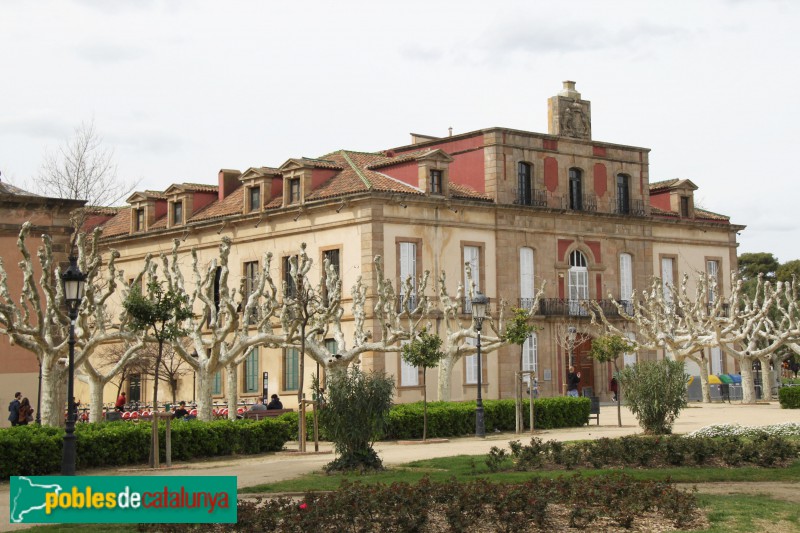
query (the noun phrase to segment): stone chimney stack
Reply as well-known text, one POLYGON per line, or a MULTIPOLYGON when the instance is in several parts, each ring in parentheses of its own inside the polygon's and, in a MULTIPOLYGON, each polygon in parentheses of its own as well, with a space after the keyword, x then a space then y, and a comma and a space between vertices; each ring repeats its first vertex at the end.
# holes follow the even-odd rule
POLYGON ((563 81, 563 89, 555 96, 548 99, 548 134, 578 139, 591 140, 591 105, 589 101, 581 99, 581 95, 575 88, 575 81, 563 81))

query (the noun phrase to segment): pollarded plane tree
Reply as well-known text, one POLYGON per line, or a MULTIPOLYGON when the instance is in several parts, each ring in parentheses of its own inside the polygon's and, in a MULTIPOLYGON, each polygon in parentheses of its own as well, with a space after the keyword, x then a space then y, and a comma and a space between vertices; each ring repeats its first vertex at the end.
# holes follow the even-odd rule
MULTIPOLYGON (((20 230, 17 246, 22 258, 18 263, 23 279, 19 300, 15 302, 8 285, 8 276, 4 264, 0 258, 0 333, 8 335, 9 342, 32 352, 41 366, 42 379, 41 392, 41 424, 56 426, 64 423, 63 393, 67 378, 67 369, 60 361, 68 357, 69 349, 68 341, 70 321, 66 312, 60 266, 55 262, 51 238, 47 235, 42 236, 43 245, 36 251, 41 274, 36 280, 34 261, 27 247, 31 224, 26 221, 20 230)), ((85 292, 79 308, 75 326, 75 367, 80 367, 105 345, 120 342, 137 343, 140 337, 127 326, 125 314, 114 317, 109 313, 108 302, 123 282, 115 264, 119 254, 112 250, 105 265, 98 248, 99 229, 88 240, 84 234, 77 235, 75 246, 77 264, 86 277, 85 292)), ((98 403, 93 392, 92 409, 96 418, 102 409, 102 395, 98 403)))
MULTIPOLYGON (((676 361, 685 362, 688 358, 699 366, 703 402, 710 402, 710 393, 708 381, 708 362, 703 353, 705 349, 716 345, 716 340, 712 330, 709 326, 709 314, 706 302, 706 287, 704 281, 700 280, 693 295, 687 288, 689 277, 685 274, 679 286, 669 285, 665 286, 660 278, 654 278, 648 290, 639 292, 633 291, 631 298, 633 312, 629 313, 625 307, 608 295, 616 307, 618 315, 625 321, 633 325, 631 343, 636 351, 661 349, 676 361)), ((629 332, 616 323, 609 321, 598 302, 590 302, 592 322, 611 334, 630 338, 629 332)))
MULTIPOLYGON (((756 402, 755 383, 752 367, 755 361, 760 361, 765 372, 769 372, 771 363, 777 369, 785 356, 785 347, 790 347, 800 336, 798 304, 796 290, 792 282, 777 282, 773 284, 759 276, 755 289, 750 296, 743 289, 743 283, 736 274, 732 274, 732 292, 726 303, 731 313, 717 313, 712 323, 714 333, 722 351, 737 361, 742 377, 743 403, 752 403, 756 402)), ((771 393, 771 387, 767 385, 764 391, 768 398, 771 393)))
POLYGON ((230 407, 228 418, 235 418, 238 399, 236 368, 251 350, 260 346, 284 346, 286 336, 275 327, 281 307, 277 297, 278 291, 269 272, 273 254, 265 253, 257 271, 250 277, 232 284, 230 280, 229 259, 232 239, 224 237, 219 247, 219 258, 213 258, 202 268, 196 248, 191 250, 194 286, 191 291, 187 291, 178 256, 179 241, 175 240, 167 275, 179 289, 189 295, 189 304, 197 313, 185 322, 186 338, 173 343, 173 349, 195 370, 197 381, 196 397, 198 418, 202 420, 212 420, 212 388, 215 374, 223 368, 228 370, 227 400, 230 407))
MULTIPOLYGON (((304 343, 305 353, 327 370, 334 372, 346 369, 348 365, 359 360, 362 354, 369 352, 400 352, 402 341, 412 339, 416 332, 420 331, 430 309, 430 300, 426 293, 429 276, 427 270, 415 283, 410 279, 404 280, 396 292, 391 281, 385 277, 382 258, 376 255, 374 262, 376 283, 372 294, 360 275, 351 290, 352 300, 353 335, 349 344, 342 326, 344 315, 341 299, 341 281, 334 267, 326 263, 326 285, 328 304, 320 306, 306 330, 304 343), (372 317, 380 329, 380 338, 373 341, 373 331, 367 327, 367 314, 372 301, 372 317), (335 347, 329 346, 324 340, 332 336, 335 347)), ((296 321, 287 341, 291 345, 300 346, 299 323, 296 321)))
MULTIPOLYGON (((446 272, 442 271, 439 280, 439 311, 441 311, 445 332, 442 336, 444 357, 439 364, 438 381, 438 400, 449 401, 451 397, 451 376, 453 368, 462 357, 477 354, 477 347, 468 339, 477 339, 477 334, 474 321, 467 311, 471 307, 464 304, 472 301, 478 291, 473 280, 470 263, 465 263, 465 284, 458 284, 455 296, 451 296, 447 288, 446 272), (461 316, 465 316, 469 323, 465 324, 461 316)), ((497 320, 488 313, 483 322, 488 324, 488 328, 483 326, 481 334, 481 351, 482 355, 491 353, 510 343, 504 334, 506 302, 501 300, 496 313, 497 320)), ((538 311, 541 298, 544 292, 544 283, 534 295, 533 301, 526 313, 527 318, 532 319, 538 311)))

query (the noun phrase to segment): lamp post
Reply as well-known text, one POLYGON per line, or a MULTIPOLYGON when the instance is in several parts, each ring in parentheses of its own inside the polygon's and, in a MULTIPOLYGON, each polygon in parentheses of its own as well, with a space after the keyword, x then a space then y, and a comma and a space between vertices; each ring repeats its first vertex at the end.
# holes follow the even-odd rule
POLYGON ((70 265, 62 275, 62 281, 65 301, 70 321, 69 338, 68 381, 67 404, 67 418, 63 445, 62 468, 62 475, 75 475, 76 465, 76 442, 74 433, 76 417, 76 408, 74 400, 74 361, 75 333, 75 323, 78 313, 78 308, 83 297, 85 285, 86 275, 80 271, 77 265, 77 259, 73 256, 69 256, 70 265))
POLYGON ((481 334, 482 322, 486 315, 486 309, 488 302, 488 298, 478 291, 475 295, 472 301, 472 314, 477 334, 477 389, 476 412, 476 437, 485 437, 484 410, 482 400, 482 372, 481 349, 481 334))

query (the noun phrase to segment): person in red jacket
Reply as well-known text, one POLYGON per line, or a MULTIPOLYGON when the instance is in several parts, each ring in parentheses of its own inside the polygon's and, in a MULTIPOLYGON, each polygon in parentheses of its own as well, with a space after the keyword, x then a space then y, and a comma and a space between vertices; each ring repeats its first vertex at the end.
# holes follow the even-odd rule
POLYGON ((123 391, 118 398, 115 405, 115 409, 120 412, 124 410, 124 407, 127 402, 126 393, 123 391))

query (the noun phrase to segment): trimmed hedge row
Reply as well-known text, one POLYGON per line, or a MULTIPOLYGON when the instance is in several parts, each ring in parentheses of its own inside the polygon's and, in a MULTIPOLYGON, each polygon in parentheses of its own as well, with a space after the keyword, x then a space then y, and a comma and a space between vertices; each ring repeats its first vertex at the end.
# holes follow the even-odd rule
MULTIPOLYGON (((292 438, 289 423, 279 419, 266 419, 258 421, 246 420, 237 421, 221 420, 204 423, 199 421, 177 422, 172 424, 172 458, 178 460, 238 454, 252 454, 281 450, 286 442, 292 438)), ((77 455, 77 469, 147 463, 149 454, 151 427, 149 423, 136 424, 122 421, 91 424, 77 424, 76 429, 77 455)), ((29 425, 10 428, 0 431, 0 480, 16 475, 45 475, 60 471, 64 429, 43 426, 29 425)), ((159 426, 161 454, 165 453, 165 426, 162 422, 159 426)))
POLYGON ((792 387, 783 387, 779 389, 779 401, 782 408, 795 409, 800 409, 800 387, 796 386, 792 387))
MULTIPOLYGON (((475 434, 475 401, 467 402, 428 402, 428 438, 438 438, 475 434)), ((540 429, 550 429, 568 427, 579 427, 587 423, 591 404, 589 398, 555 397, 534 400, 535 428, 540 429)), ((415 403, 394 405, 389 414, 388 427, 382 440, 415 439, 422 439, 423 423, 423 402, 415 403)), ((515 430, 515 401, 510 400, 487 400, 483 401, 486 432, 515 430)), ((288 413, 279 417, 291 424, 290 432, 296 439, 298 418, 298 413, 288 413)), ((309 411, 307 415, 307 439, 313 439, 313 414, 309 411)), ((525 422, 528 423, 530 402, 526 400, 523 404, 525 422)), ((328 440, 324 428, 320 427, 320 440, 328 440)))

